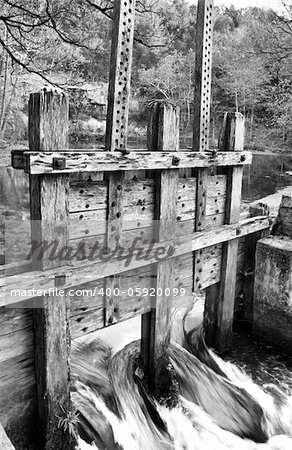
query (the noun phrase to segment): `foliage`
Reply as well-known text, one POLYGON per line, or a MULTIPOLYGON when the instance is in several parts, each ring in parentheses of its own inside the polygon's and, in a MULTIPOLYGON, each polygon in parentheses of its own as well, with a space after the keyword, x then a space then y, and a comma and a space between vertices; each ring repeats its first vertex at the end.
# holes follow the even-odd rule
MULTIPOLYGON (((107 83, 108 77, 113 0, 5 0, 1 0, 2 9, 0 19, 0 139, 6 139, 17 134, 26 112, 23 107, 29 92, 39 86, 36 77, 42 77, 42 83, 53 83, 65 87, 77 87, 89 83, 107 83)), ((291 121, 292 101, 292 0, 285 1, 285 13, 281 15, 259 8, 240 9, 221 7, 215 8, 212 93, 211 116, 215 124, 225 110, 239 110, 246 116, 249 127, 249 138, 253 139, 258 127, 269 128, 269 132, 287 142, 292 141, 292 125, 291 121)), ((191 113, 193 106, 193 78, 195 62, 196 7, 185 0, 137 0, 132 80, 132 86, 135 108, 132 117, 144 124, 147 106, 157 99, 164 100, 180 106, 183 112, 185 130, 191 131, 191 113)), ((87 102, 80 90, 80 96, 74 97, 72 118, 78 123, 79 111, 87 102)))

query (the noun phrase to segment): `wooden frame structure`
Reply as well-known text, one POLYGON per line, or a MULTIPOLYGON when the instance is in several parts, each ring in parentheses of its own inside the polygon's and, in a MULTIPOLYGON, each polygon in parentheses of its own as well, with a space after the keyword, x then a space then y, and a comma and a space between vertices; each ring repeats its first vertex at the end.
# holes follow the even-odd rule
POLYGON ((171 312, 172 307, 189 307, 197 290, 207 289, 205 316, 207 340, 223 352, 231 343, 239 238, 269 228, 269 222, 266 216, 240 220, 241 183, 243 165, 251 163, 251 154, 243 150, 244 120, 240 114, 226 114, 219 151, 208 151, 212 33, 212 0, 199 0, 196 73, 194 144, 193 151, 178 151, 178 110, 169 105, 159 105, 154 108, 148 140, 151 151, 127 151, 127 131, 135 0, 115 1, 115 7, 107 123, 106 151, 68 151, 68 101, 65 94, 46 90, 31 96, 29 106, 29 151, 12 153, 12 166, 29 174, 32 236, 41 246, 57 239, 60 248, 75 248, 75 258, 52 258, 45 251, 41 258, 33 253, 32 260, 20 266, 4 266, 2 286, 6 293, 0 299, 0 306, 33 308, 38 415, 48 448, 62 448, 65 433, 59 429, 56 417, 65 416, 70 406, 70 340, 137 315, 142 315, 141 353, 155 390, 170 338, 171 312), (103 253, 96 258, 80 260, 76 255, 80 245, 92 245, 97 242, 103 253), (105 295, 89 297, 85 295, 68 297, 66 291, 81 287, 104 290, 105 295), (59 294, 52 299, 48 294, 34 300, 29 292, 36 288, 46 292, 58 288, 59 294), (149 295, 129 296, 129 289, 146 288, 149 295), (182 287, 187 294, 183 297, 166 294, 182 287), (192 169, 190 178, 181 177, 183 169, 192 169), (124 258, 114 251, 117 247, 125 248, 124 258), (139 248, 131 248, 136 237, 140 238, 139 248), (172 249, 158 258, 159 249, 172 249), (138 175, 151 170, 148 178, 138 175), (151 288, 156 295, 150 295, 151 288))

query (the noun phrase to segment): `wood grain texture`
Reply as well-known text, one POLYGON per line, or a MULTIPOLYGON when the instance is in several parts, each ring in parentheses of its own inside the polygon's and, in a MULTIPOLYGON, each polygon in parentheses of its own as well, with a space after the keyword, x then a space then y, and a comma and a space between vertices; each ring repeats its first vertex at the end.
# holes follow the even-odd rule
POLYGON ((147 130, 147 147, 149 151, 155 151, 159 148, 159 151, 166 151, 170 150, 175 151, 179 151, 179 124, 180 112, 178 107, 174 107, 164 102, 162 103, 157 102, 152 108, 149 118, 149 122, 147 130))
MULTIPOLYGON (((174 260, 167 259, 158 263, 155 272, 156 279, 153 285, 156 290, 156 298, 149 313, 142 315, 141 326, 141 355, 144 367, 149 376, 150 383, 156 396, 163 395, 159 390, 159 380, 168 363, 166 353, 170 341, 171 323, 171 309, 174 295, 166 296, 166 289, 172 292, 174 281, 174 260)), ((168 239, 174 243, 176 238, 178 213, 177 212, 179 169, 174 170, 163 170, 156 175, 156 204, 154 217, 156 221, 154 225, 156 240, 161 241, 168 239)), ((179 150, 179 110, 163 103, 156 105, 152 111, 152 117, 148 131, 148 149, 156 145, 158 150, 163 151, 171 148, 175 150, 179 150)), ((172 162, 176 168, 181 159, 177 157, 173 157, 172 162)), ((164 386, 166 392, 171 386, 164 386)))
MULTIPOLYGON (((114 174, 110 174, 108 184, 108 199, 107 222, 107 227, 106 246, 112 251, 123 245, 123 236, 122 232, 123 228, 123 203, 125 180, 125 172, 118 172, 114 174)), ((119 307, 120 299, 121 281, 119 276, 114 275, 105 279, 105 293, 106 291, 105 300, 105 326, 111 325, 119 321, 119 307), (118 292, 118 296, 114 294, 118 292)))
MULTIPOLYGON (((171 240, 155 244, 149 250, 149 245, 139 245, 138 251, 133 251, 133 259, 127 264, 125 264, 127 256, 121 260, 118 255, 111 255, 105 263, 104 258, 99 257, 92 261, 82 261, 75 265, 69 265, 55 269, 46 270, 46 272, 38 271, 8 277, 4 280, 0 279, 0 288, 5 286, 5 297, 1 298, 1 307, 6 300, 6 304, 15 304, 26 299, 25 295, 22 295, 21 289, 31 291, 36 285, 40 289, 45 290, 54 289, 55 276, 66 276, 66 280, 64 285, 64 289, 73 287, 109 276, 149 265, 157 262, 157 250, 162 247, 167 250, 172 243, 171 240), (147 253, 147 260, 143 259, 136 260, 135 256, 139 252, 147 253), (12 292, 17 285, 22 287, 14 293, 12 292)), ((174 251, 171 258, 191 252, 189 250, 195 251, 224 242, 269 228, 269 220, 265 217, 258 217, 256 218, 246 219, 238 224, 225 225, 207 232, 203 232, 193 233, 191 244, 190 245, 189 236, 179 236, 174 246, 174 251)))
MULTIPOLYGON (((216 349, 220 352, 226 351, 230 346, 232 342, 234 309, 236 281, 238 246, 238 240, 232 240, 223 245, 222 264, 217 317, 216 344, 216 349)), ((240 212, 242 181, 243 168, 239 166, 227 170, 227 190, 225 220, 225 224, 234 224, 239 222, 240 212)), ((226 146, 225 150, 236 153, 243 150, 244 140, 244 117, 239 113, 235 113, 225 115, 222 136, 221 144, 226 146)))
MULTIPOLYGON (((156 280, 154 284, 156 291, 156 299, 150 313, 142 316, 141 353, 143 359, 143 363, 150 377, 151 383, 156 394, 159 395, 158 389, 159 381, 161 374, 163 357, 165 358, 170 339, 171 325, 171 311, 173 296, 167 295, 166 289, 172 290, 174 286, 173 280, 174 276, 174 260, 168 259, 157 264, 156 275, 156 280), (158 295, 159 290, 161 290, 161 295, 158 295)), ((158 241, 162 241, 171 238, 174 242, 176 237, 177 199, 178 180, 179 174, 178 170, 169 170, 160 172, 157 179, 157 202, 156 217, 158 229, 157 234, 158 241)))
POLYGON ((252 159, 252 153, 244 151, 236 153, 220 152, 213 156, 208 152, 172 152, 169 147, 168 151, 162 152, 133 151, 127 155, 120 151, 110 152, 80 152, 76 151, 60 152, 25 152, 26 162, 26 171, 32 174, 75 173, 80 171, 85 172, 96 172, 125 170, 125 171, 166 169, 185 168, 206 168, 210 166, 230 166, 250 164, 252 159), (65 169, 53 168, 53 159, 58 157, 65 158, 65 169))
MULTIPOLYGON (((43 297, 39 308, 34 309, 35 361, 36 367, 38 412, 44 448, 61 447, 69 445, 72 440, 69 433, 59 427, 57 416, 66 417, 71 405, 69 383, 70 378, 69 361, 70 347, 69 312, 68 297, 61 295, 57 295, 52 298, 48 296, 43 297)), ((46 175, 39 177, 30 175, 30 202, 32 226, 32 241, 36 241, 43 245, 43 241, 53 242, 56 238, 60 246, 67 246, 69 242, 68 224, 69 210, 68 205, 69 179, 67 175, 50 176, 46 175)), ((68 104, 67 97, 61 93, 43 90, 39 93, 31 95, 29 106, 29 141, 30 149, 41 148, 45 150, 68 148, 68 104)), ((32 255, 32 263, 34 268, 40 270, 54 269, 62 265, 61 261, 55 258, 49 258, 45 252, 40 261, 35 252, 32 255)), ((54 280, 54 286, 58 287, 62 284, 56 276, 54 280)), ((75 447, 72 441, 71 448, 75 447)))

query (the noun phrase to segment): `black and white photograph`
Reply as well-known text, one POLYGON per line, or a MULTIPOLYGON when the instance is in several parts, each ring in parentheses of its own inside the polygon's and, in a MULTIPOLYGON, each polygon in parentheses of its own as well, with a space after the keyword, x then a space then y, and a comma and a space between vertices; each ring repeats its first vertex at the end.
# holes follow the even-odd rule
POLYGON ((0 450, 292 450, 292 0, 0 0, 0 450))

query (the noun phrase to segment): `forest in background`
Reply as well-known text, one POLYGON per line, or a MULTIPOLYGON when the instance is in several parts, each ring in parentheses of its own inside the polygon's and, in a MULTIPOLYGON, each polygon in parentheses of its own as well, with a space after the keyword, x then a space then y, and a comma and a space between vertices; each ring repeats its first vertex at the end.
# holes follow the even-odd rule
MULTIPOLYGON (((100 137, 104 134, 108 75, 110 53, 113 0, 0 0, 0 150, 16 144, 24 143, 27 138, 27 106, 29 93, 51 84, 67 91, 70 98, 70 131, 72 139, 79 140, 100 137)), ((292 2, 286 4, 286 13, 281 16, 272 11, 259 8, 236 9, 232 6, 215 8, 211 116, 211 138, 215 143, 224 111, 241 111, 246 118, 246 145, 253 150, 268 151, 287 151, 292 142, 292 2)), ((133 57, 132 84, 129 134, 136 137, 145 137, 149 106, 158 99, 179 105, 181 109, 181 134, 185 145, 192 132, 193 80, 195 61, 196 7, 185 0, 137 0, 134 50, 133 57)))

